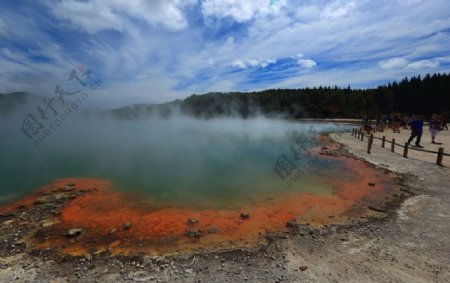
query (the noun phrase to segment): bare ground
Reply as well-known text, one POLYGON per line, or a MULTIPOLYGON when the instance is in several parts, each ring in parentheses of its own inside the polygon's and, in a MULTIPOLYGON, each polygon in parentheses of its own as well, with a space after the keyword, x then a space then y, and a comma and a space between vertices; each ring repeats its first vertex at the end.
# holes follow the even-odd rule
POLYGON ((19 225, 20 221, 26 219, 38 222, 45 212, 42 205, 31 211, 18 211, 11 215, 0 215, 0 282, 450 282, 450 185, 450 170, 419 160, 406 159, 385 149, 374 147, 371 155, 365 154, 366 144, 355 139, 348 133, 331 135, 335 140, 345 145, 348 151, 381 167, 400 173, 404 194, 388 206, 381 208, 380 217, 355 219, 352 224, 345 226, 331 226, 316 230, 304 225, 293 225, 285 234, 268 236, 269 245, 253 250, 239 250, 210 253, 206 252, 164 257, 150 257, 143 255, 124 257, 111 257, 107 255, 86 255, 82 257, 61 257, 51 250, 28 253, 24 243, 28 227, 19 225))

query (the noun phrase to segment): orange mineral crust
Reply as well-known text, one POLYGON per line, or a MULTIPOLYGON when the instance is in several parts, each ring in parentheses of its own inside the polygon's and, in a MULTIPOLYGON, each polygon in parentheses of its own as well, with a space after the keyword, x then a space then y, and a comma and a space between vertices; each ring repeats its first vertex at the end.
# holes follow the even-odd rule
POLYGON ((347 172, 346 177, 338 176, 328 178, 325 182, 333 187, 333 193, 329 195, 282 191, 278 193, 255 196, 251 202, 239 208, 198 208, 187 205, 182 207, 159 204, 145 197, 128 195, 111 189, 112 184, 106 180, 81 178, 77 179, 60 179, 41 188, 37 192, 17 203, 20 205, 31 206, 42 196, 72 183, 72 193, 80 193, 65 203, 59 214, 38 229, 35 234, 29 237, 29 248, 34 249, 54 248, 64 254, 81 255, 85 253, 99 253, 107 251, 114 255, 141 252, 152 255, 168 254, 199 249, 216 250, 240 247, 254 247, 264 242, 264 235, 268 233, 280 233, 285 230, 287 221, 294 221, 319 227, 326 224, 343 223, 354 217, 368 216, 375 213, 368 206, 378 206, 399 190, 393 180, 365 162, 341 156, 339 161, 343 171, 347 172), (67 235, 71 229, 77 233, 67 235))

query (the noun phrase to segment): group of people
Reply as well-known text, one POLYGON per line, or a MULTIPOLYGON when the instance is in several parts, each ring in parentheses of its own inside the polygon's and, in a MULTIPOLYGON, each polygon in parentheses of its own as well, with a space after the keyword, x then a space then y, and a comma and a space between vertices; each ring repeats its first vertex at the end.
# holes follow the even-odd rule
MULTIPOLYGON (((408 141, 408 146, 416 137, 415 147, 424 147, 420 145, 423 128, 423 118, 420 114, 410 123, 411 131, 411 135, 408 141)), ((433 114, 429 122, 429 130, 431 137, 431 143, 438 144, 435 140, 437 133, 443 129, 448 130, 447 122, 439 117, 439 115, 433 114)))
MULTIPOLYGON (((424 120, 422 115, 416 115, 410 116, 406 115, 402 116, 398 114, 385 114, 377 116, 375 127, 377 131, 383 131, 390 128, 392 129, 394 133, 400 133, 400 128, 411 129, 411 135, 407 143, 410 144, 416 138, 415 145, 417 147, 422 147, 420 144, 423 131, 424 120)), ((448 130, 447 121, 446 116, 441 115, 433 114, 429 120, 429 130, 431 137, 431 143, 438 144, 435 139, 439 131, 444 130, 448 130)), ((366 114, 363 119, 363 123, 365 131, 372 131, 371 120, 366 114)))

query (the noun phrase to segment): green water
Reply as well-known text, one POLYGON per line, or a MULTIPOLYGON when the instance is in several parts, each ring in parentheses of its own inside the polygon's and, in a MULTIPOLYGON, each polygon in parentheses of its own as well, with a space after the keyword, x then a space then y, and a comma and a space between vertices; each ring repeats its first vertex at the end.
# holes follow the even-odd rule
POLYGON ((296 146, 297 137, 302 137, 302 148, 310 148, 318 145, 312 137, 311 125, 316 133, 343 130, 341 126, 317 124, 304 124, 260 119, 247 121, 235 119, 203 121, 177 118, 179 119, 120 122, 111 120, 89 120, 79 119, 65 123, 37 148, 29 142, 16 127, 9 125, 5 130, 11 134, 0 138, 0 184, 1 188, 0 202, 6 202, 20 197, 40 186, 59 178, 86 177, 109 179, 115 184, 115 189, 146 196, 154 200, 166 203, 208 205, 217 206, 238 204, 249 200, 256 195, 285 191, 306 191, 321 194, 330 192, 330 186, 322 176, 326 172, 330 174, 336 173, 338 164, 319 159, 312 161, 303 151, 300 160, 295 159, 291 148, 296 146), (293 175, 282 177, 273 169, 282 154, 297 168, 307 172, 294 181, 289 181, 293 175))

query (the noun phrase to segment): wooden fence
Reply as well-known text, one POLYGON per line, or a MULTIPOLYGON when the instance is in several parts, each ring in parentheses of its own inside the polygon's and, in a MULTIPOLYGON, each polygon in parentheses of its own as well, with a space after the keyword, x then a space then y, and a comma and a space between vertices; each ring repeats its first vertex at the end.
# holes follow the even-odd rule
POLYGON ((366 138, 368 142, 367 151, 368 154, 371 154, 371 150, 374 143, 374 139, 381 141, 381 147, 386 149, 386 143, 390 143, 390 148, 391 152, 395 152, 397 146, 403 149, 403 157, 408 159, 408 154, 409 150, 414 150, 433 154, 437 154, 436 164, 442 167, 443 156, 450 156, 450 154, 444 153, 444 148, 440 147, 437 151, 433 151, 419 148, 410 146, 406 143, 403 145, 396 143, 395 138, 392 139, 392 141, 386 140, 386 137, 384 136, 381 138, 376 137, 372 134, 365 136, 363 131, 360 129, 353 128, 352 135, 356 138, 362 141, 366 138))

